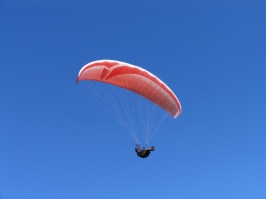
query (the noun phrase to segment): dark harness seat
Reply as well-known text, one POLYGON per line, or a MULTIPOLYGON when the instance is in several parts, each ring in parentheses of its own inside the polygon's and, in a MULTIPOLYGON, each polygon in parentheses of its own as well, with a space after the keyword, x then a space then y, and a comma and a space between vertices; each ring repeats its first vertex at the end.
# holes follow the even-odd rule
POLYGON ((135 150, 138 156, 142 158, 145 158, 149 156, 150 154, 150 150, 135 150))

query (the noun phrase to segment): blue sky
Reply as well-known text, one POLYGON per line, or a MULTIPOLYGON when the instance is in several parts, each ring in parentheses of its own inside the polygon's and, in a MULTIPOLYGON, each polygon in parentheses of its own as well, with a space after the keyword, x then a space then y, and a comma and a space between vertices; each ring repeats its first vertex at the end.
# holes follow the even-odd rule
POLYGON ((71 199, 75 198, 114 199, 124 198, 183 199, 266 199, 266 117, 265 113, 266 91, 266 5, 265 1, 77 1, 13 1, 1 0, 0 5, 0 62, 1 66, 0 125, 1 136, 0 199, 71 199), (156 134, 151 144, 156 146, 156 150, 146 159, 141 159, 136 156, 134 149, 134 142, 119 124, 91 100, 85 90, 74 82, 81 67, 87 63, 99 59, 113 59, 131 63, 143 67, 159 77, 176 93, 183 107, 180 117, 170 122, 156 134))

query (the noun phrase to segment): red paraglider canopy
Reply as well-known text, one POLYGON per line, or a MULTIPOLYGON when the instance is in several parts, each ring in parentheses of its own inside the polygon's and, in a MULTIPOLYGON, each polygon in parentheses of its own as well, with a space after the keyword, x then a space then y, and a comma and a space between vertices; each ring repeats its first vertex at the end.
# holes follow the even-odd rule
POLYGON ((118 61, 110 60, 100 60, 92 62, 85 65, 80 71, 77 78, 77 83, 82 80, 91 80, 103 82, 115 85, 119 87, 127 89, 140 95, 144 97, 157 105, 173 116, 175 118, 180 114, 182 109, 179 100, 168 86, 153 74, 142 68, 126 63, 118 61))

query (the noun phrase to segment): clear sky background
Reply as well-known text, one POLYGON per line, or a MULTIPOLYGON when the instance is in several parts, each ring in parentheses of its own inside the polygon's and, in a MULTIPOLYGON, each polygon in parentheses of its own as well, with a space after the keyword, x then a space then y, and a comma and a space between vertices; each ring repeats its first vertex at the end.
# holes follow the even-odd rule
POLYGON ((0 4, 0 68, 0 90, 1 172, 0 178, 1 184, 0 199, 88 199, 134 199, 139 198, 168 199, 266 199, 266 193, 266 82, 266 1, 260 1, 142 1, 138 0, 122 1, 50 1, 14 1, 2 0, 0 4), (89 98, 85 90, 74 82, 81 67, 87 63, 99 59, 113 59, 131 63, 143 67, 158 76, 176 93, 183 107, 182 114, 159 131, 151 142, 157 149, 146 159, 137 158, 134 149, 134 141, 115 120, 89 98))

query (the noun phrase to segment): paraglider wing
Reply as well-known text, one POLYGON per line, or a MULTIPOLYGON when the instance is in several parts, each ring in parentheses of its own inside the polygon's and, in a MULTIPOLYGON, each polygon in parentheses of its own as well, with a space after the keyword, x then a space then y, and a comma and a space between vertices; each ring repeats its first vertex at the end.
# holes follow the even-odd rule
POLYGON ((181 107, 180 103, 178 99, 169 87, 157 77, 151 73, 144 69, 130 64, 118 61, 110 60, 99 60, 86 64, 80 71, 77 78, 77 83, 82 80, 90 80, 103 82, 127 89, 140 95, 159 106, 175 118, 181 113, 181 107))

